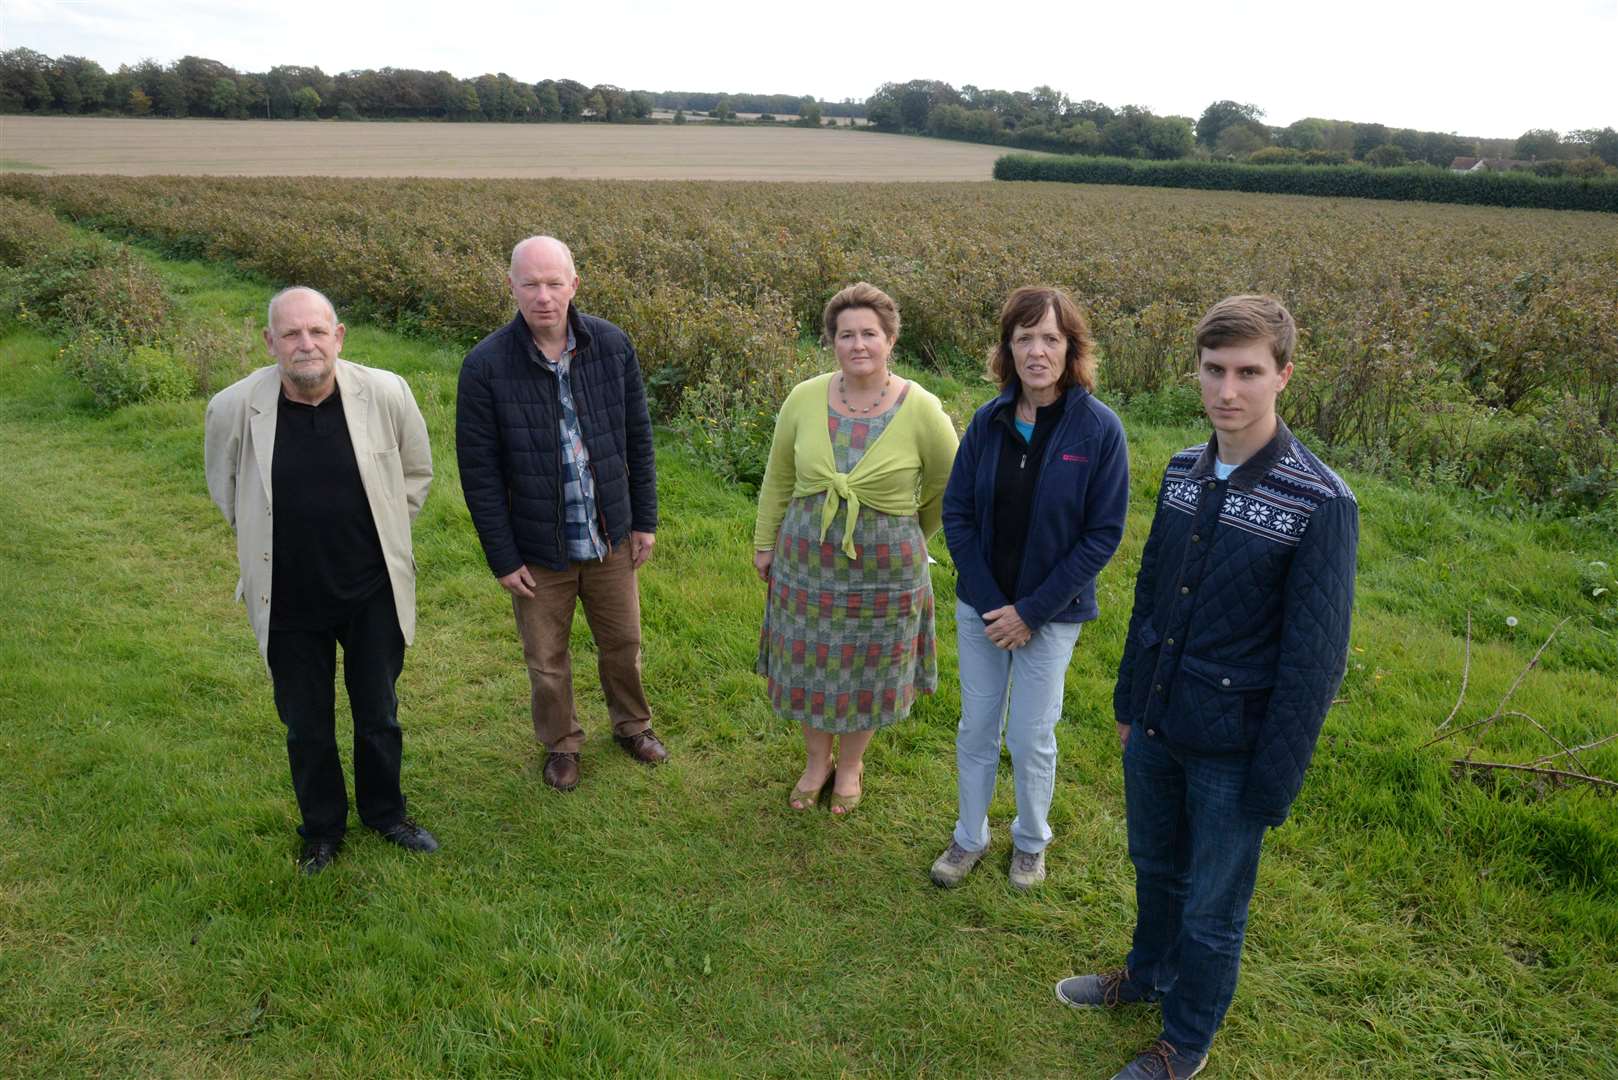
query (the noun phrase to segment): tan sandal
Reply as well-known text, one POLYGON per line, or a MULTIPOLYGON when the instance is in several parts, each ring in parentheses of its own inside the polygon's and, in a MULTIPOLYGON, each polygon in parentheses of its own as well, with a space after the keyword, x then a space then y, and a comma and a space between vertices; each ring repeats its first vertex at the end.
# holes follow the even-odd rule
POLYGON ((800 788, 794 785, 787 799, 787 808, 794 812, 805 812, 816 808, 824 794, 835 783, 835 767, 823 783, 818 787, 810 789, 800 788), (800 802, 804 805, 794 805, 800 802))
POLYGON ((830 797, 828 807, 834 817, 846 817, 854 811, 863 799, 863 762, 859 771, 859 776, 861 783, 861 790, 852 795, 840 795, 833 791, 830 797))

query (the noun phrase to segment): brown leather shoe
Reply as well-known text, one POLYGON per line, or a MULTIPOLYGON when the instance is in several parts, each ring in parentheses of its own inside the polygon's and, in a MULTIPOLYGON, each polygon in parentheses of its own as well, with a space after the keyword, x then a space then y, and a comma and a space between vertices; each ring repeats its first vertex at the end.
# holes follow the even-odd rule
POLYGON ((565 792, 573 790, 578 784, 580 776, 580 761, 578 752, 550 752, 544 766, 542 775, 545 783, 559 791, 565 792))
POLYGON ((632 736, 614 736, 615 740, 631 756, 641 763, 654 765, 666 761, 668 757, 667 750, 652 730, 648 729, 632 736))

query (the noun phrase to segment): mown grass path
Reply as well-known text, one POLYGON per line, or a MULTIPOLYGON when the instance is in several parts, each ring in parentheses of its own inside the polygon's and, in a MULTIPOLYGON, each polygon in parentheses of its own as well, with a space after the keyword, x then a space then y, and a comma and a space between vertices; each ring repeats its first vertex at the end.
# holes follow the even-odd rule
MULTIPOLYGON (((428 419, 439 477, 416 531, 422 630, 401 682, 406 794, 445 846, 438 857, 407 858, 357 827, 334 870, 308 881, 293 872, 295 813, 268 682, 237 605, 232 538, 202 488, 200 403, 139 407, 100 417, 56 368, 53 343, 21 331, 0 339, 0 978, 0 1058, 14 1075, 1105 1076, 1158 1030, 1152 1013, 1078 1017, 1051 1000, 1054 979, 1120 959, 1134 912, 1109 692, 1157 473, 1186 433, 1134 429, 1135 507, 1124 551, 1102 577, 1103 618, 1085 629, 1070 677, 1048 884, 1025 898, 1005 884, 1010 771, 993 808, 994 854, 960 891, 940 893, 925 876, 953 821, 954 661, 948 603, 940 603, 942 692, 873 744, 866 802, 849 822, 783 810, 801 744, 769 711, 750 669, 761 599, 748 559, 752 501, 659 447, 664 522, 644 586, 648 688, 674 760, 653 772, 612 748, 582 621, 574 641, 587 744, 584 785, 568 797, 542 787, 510 610, 481 562, 452 461, 455 354, 359 327, 347 355, 406 373, 428 419)), ((1469 700, 1490 708, 1558 618, 1578 614, 1515 700, 1571 743, 1614 730, 1615 634, 1578 586, 1583 561, 1613 558, 1612 540, 1554 523, 1509 523, 1443 499, 1355 479, 1366 527, 1352 669, 1292 823, 1271 835, 1253 912, 1244 977, 1208 1076, 1613 1076, 1618 1064, 1618 832, 1613 801, 1452 783, 1439 750, 1414 749, 1454 702, 1466 610, 1478 619, 1469 700)), ((262 294, 198 267, 168 267, 187 304, 239 321, 262 294)), ((1480 754, 1525 757, 1539 737, 1501 728, 1480 754)), ((1585 762, 1613 776, 1618 756, 1611 747, 1585 762)), ((941 564, 934 585, 947 599, 953 578, 941 564)))

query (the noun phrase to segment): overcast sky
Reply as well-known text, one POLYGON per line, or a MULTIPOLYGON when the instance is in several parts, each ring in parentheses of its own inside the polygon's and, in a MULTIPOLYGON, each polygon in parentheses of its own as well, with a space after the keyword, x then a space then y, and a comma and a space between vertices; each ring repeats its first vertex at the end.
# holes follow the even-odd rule
POLYGON ((865 99, 881 82, 925 78, 1012 91, 1047 83, 1072 97, 1195 117, 1214 99, 1257 103, 1273 125, 1316 116, 1489 137, 1514 137, 1530 127, 1569 129, 1618 125, 1618 0, 1361 0, 1357 3, 1155 0, 1109 4, 937 0, 931 3, 708 2, 441 0, 0 0, 0 47, 87 56, 110 69, 148 57, 167 63, 190 53, 254 72, 281 64, 317 65, 329 73, 387 66, 447 70, 462 77, 502 71, 527 82, 560 77, 633 89, 809 94, 828 100, 865 99))

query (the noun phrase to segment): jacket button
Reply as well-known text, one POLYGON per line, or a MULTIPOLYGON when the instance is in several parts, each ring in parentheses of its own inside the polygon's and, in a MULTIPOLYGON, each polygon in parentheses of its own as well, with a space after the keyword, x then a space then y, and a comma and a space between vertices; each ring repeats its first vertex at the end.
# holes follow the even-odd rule
POLYGON ((1221 679, 1221 685, 1225 687, 1230 686, 1230 680, 1227 676, 1221 679))
POLYGON ((265 552, 262 556, 263 560, 267 562, 271 560, 271 556, 269 552, 265 552))
POLYGON ((1210 491, 1214 489, 1216 485, 1215 481, 1210 480, 1205 483, 1205 488, 1210 491))
POLYGON ((1200 539, 1200 534, 1194 533, 1191 537, 1192 543, 1199 543, 1201 538, 1200 539))
POLYGON ((266 604, 269 603, 269 599, 268 595, 261 595, 261 602, 266 604))
POLYGON ((1189 586, 1181 586, 1179 591, 1181 595, 1189 594, 1190 590, 1189 586))
POLYGON ((1158 684, 1154 687, 1154 691, 1159 694, 1162 694, 1164 690, 1163 684, 1158 684))
POLYGON ((1146 734, 1149 736, 1155 736, 1156 734, 1155 729, 1148 728, 1146 734))
POLYGON ((1171 647, 1175 644, 1174 638, 1168 638, 1165 644, 1171 647))

